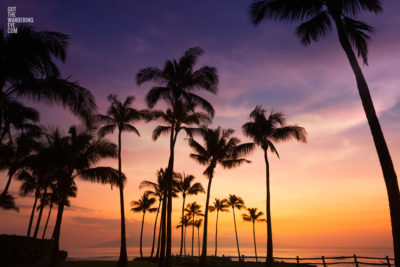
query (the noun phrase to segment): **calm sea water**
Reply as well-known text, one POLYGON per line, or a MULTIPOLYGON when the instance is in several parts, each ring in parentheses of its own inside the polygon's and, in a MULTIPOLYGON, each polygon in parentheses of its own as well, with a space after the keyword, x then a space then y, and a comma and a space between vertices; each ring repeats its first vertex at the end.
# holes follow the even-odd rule
MULTIPOLYGON (((314 247, 302 248, 275 248, 274 253, 274 257, 294 257, 298 256, 301 258, 319 258, 319 260, 313 261, 307 260, 307 262, 311 262, 319 264, 322 262, 321 257, 351 256, 355 254, 359 256, 377 257, 382 258, 388 256, 393 259, 393 252, 392 248, 373 247, 357 248, 353 247, 329 248, 314 247)), ((119 247, 113 247, 111 248, 80 248, 68 249, 68 260, 117 260, 119 255, 119 247)), ((237 251, 236 247, 227 248, 223 247, 218 250, 218 256, 237 256, 237 251)), ((132 259, 139 256, 139 248, 133 247, 128 247, 128 258, 132 259)), ((254 247, 245 247, 241 249, 241 254, 248 256, 254 256, 254 247)), ((266 249, 264 248, 257 249, 258 257, 265 257, 266 249)), ((148 256, 152 248, 144 246, 143 251, 144 256, 148 256)), ((361 260, 359 261, 376 262, 380 262, 384 263, 386 261, 380 260, 361 260)), ((173 254, 179 253, 179 248, 173 248, 173 254)), ((354 264, 342 264, 334 266, 354 266, 354 264)), ((195 247, 194 255, 197 256, 199 252, 197 248, 195 247)), ((209 249, 209 256, 215 252, 211 249, 209 249)), ((186 253, 192 253, 189 248, 186 253)), ((329 263, 330 259, 325 261, 329 263)), ((345 261, 352 261, 351 259, 345 261)))

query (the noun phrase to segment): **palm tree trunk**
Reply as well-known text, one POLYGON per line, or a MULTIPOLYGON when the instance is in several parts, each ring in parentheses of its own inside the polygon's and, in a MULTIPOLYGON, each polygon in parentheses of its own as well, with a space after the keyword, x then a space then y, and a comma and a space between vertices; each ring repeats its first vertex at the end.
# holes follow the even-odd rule
POLYGON ((194 254, 194 226, 195 228, 194 224, 195 220, 195 215, 193 214, 192 229, 192 246, 191 255, 193 258, 194 254))
POLYGON ((28 227, 27 236, 28 237, 30 237, 31 230, 34 216, 35 211, 37 203, 38 195, 38 189, 36 189, 35 196, 35 198, 31 214, 28 227))
MULTIPOLYGON (((184 227, 182 223, 181 231, 181 238, 180 253, 180 257, 182 256, 183 244, 183 235, 184 229, 183 229, 184 227)), ((184 217, 184 212, 185 200, 185 196, 184 194, 182 195, 183 199, 182 210, 181 215, 182 221, 183 223, 184 217)))
MULTIPOLYGON (((164 219, 163 216, 163 212, 161 212, 160 223, 158 235, 158 243, 157 247, 156 258, 158 258, 160 254, 160 248, 161 238, 163 223, 164 219)), ((163 204, 162 202, 162 206, 161 208, 163 211, 163 204)), ((164 201, 162 200, 163 203, 164 201)))
POLYGON ((49 210, 49 211, 46 222, 43 232, 42 236, 42 240, 44 239, 48 224, 51 213, 51 212, 53 205, 54 204, 50 203, 49 210))
POLYGON ((35 229, 33 237, 35 240, 37 237, 37 236, 40 226, 41 219, 44 207, 43 203, 42 203, 44 200, 44 196, 46 195, 47 191, 47 187, 46 187, 43 194, 41 201, 41 204, 39 213, 38 218, 35 229))
POLYGON ((235 216, 235 212, 233 207, 232 206, 233 214, 234 224, 235 230, 236 240, 238 253, 239 261, 241 261, 240 249, 239 246, 238 237, 236 223, 235 216))
POLYGON ((152 244, 151 255, 151 259, 153 256, 155 243, 155 239, 157 226, 157 222, 160 208, 161 204, 161 199, 159 199, 159 204, 156 215, 154 226, 153 239, 152 244))
POLYGON ((141 227, 140 244, 140 257, 143 258, 142 249, 142 244, 143 228, 144 220, 145 216, 145 212, 143 212, 142 222, 141 227))
MULTIPOLYGON (((121 237, 120 254, 118 262, 118 266, 122 267, 127 265, 127 258, 126 237, 125 221, 124 204, 123 186, 122 184, 119 186, 120 196, 120 202, 121 224, 121 237)), ((118 137, 118 168, 119 176, 121 179, 122 175, 122 171, 121 167, 122 163, 121 152, 121 131, 119 128, 118 137)))
POLYGON ((362 103, 368 122, 380 163, 384 178, 388 196, 391 219, 393 242, 395 261, 395 266, 400 267, 400 195, 397 177, 389 151, 371 98, 368 86, 353 50, 347 37, 345 31, 341 18, 337 17, 334 18, 338 33, 339 40, 343 49, 345 52, 350 64, 356 78, 358 90, 362 103))
POLYGON ((264 148, 264 155, 266 167, 266 209, 267 229, 267 255, 266 264, 270 266, 274 265, 273 264, 273 250, 272 229, 271 215, 270 202, 270 178, 269 163, 267 153, 267 148, 264 148))
MULTIPOLYGON (((166 238, 165 261, 165 267, 172 267, 171 260, 172 233, 172 183, 174 167, 174 150, 177 133, 174 129, 174 124, 171 128, 170 145, 170 156, 168 164, 167 173, 167 195, 168 203, 167 201, 166 226, 166 238)), ((164 267, 163 262, 160 257, 159 267, 164 267)))
POLYGON ((256 262, 258 262, 257 251, 256 243, 255 230, 255 224, 253 221, 253 234, 254 244, 255 252, 256 262))
POLYGON ((197 228, 198 232, 198 255, 200 258, 200 244, 199 233, 199 229, 200 227, 197 228))
POLYGON ((184 234, 184 252, 185 258, 187 254, 186 251, 186 228, 188 227, 184 226, 185 227, 184 234))
POLYGON ((167 190, 165 190, 163 198, 162 208, 161 215, 161 244, 159 254, 159 262, 158 266, 160 267, 164 267, 165 263, 165 255, 166 235, 166 224, 167 204, 168 200, 167 195, 167 190))
POLYGON ((217 257, 217 238, 218 234, 217 236, 218 230, 218 219, 219 211, 217 210, 216 222, 216 226, 215 241, 215 257, 217 257))
MULTIPOLYGON (((209 178, 207 190, 207 194, 206 201, 204 217, 203 236, 202 250, 202 254, 200 259, 200 263, 204 265, 206 264, 207 250, 207 241, 208 221, 208 211, 209 203, 211 188, 212 180, 213 176, 210 176, 209 178)), ((214 172, 209 172, 212 173, 214 172)))
POLYGON ((51 266, 58 266, 59 264, 59 241, 61 228, 62 218, 64 207, 64 200, 58 205, 58 209, 56 222, 53 235, 54 239, 54 244, 52 252, 51 261, 51 266))

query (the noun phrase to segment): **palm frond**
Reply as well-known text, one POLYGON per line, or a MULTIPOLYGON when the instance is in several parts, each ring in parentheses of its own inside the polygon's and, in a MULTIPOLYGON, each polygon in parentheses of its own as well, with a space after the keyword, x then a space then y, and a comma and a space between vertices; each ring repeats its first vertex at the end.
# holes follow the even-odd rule
POLYGON ((332 25, 327 11, 324 11, 307 21, 299 25, 296 30, 296 35, 304 45, 309 45, 312 40, 316 42, 323 38, 332 31, 332 25))

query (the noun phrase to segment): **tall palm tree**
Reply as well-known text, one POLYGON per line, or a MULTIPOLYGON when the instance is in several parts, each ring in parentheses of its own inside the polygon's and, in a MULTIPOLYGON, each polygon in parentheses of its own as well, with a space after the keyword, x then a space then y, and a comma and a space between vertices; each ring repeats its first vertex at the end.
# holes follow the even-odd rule
MULTIPOLYGON (((172 199, 172 182, 174 158, 174 149, 177 136, 180 128, 185 122, 180 120, 180 117, 185 115, 185 113, 178 113, 173 111, 182 111, 182 107, 189 107, 190 113, 194 113, 195 107, 199 107, 206 111, 207 114, 213 116, 215 112, 212 106, 208 101, 194 93, 196 90, 204 90, 215 94, 217 92, 218 78, 216 69, 208 66, 204 66, 196 70, 194 68, 200 55, 205 52, 201 48, 197 47, 187 50, 179 60, 167 60, 163 69, 156 67, 150 67, 142 69, 136 74, 137 85, 151 81, 158 84, 150 90, 146 96, 146 100, 149 107, 153 108, 159 100, 164 100, 168 103, 170 113, 178 116, 174 116, 172 120, 168 120, 169 129, 165 128, 158 128, 158 133, 165 133, 170 132, 170 154, 167 171, 167 185, 168 191, 164 203, 168 205, 162 209, 169 209, 162 217, 166 216, 163 221, 166 227, 162 227, 162 247, 159 262, 159 266, 171 266, 171 237, 172 199)), ((203 121, 189 123, 189 125, 202 123, 203 121)))
POLYGON ((63 135, 57 128, 49 137, 53 144, 47 149, 42 151, 44 154, 42 158, 46 158, 49 168, 49 172, 57 178, 57 185, 60 198, 58 205, 57 217, 54 229, 54 245, 52 253, 51 262, 51 266, 57 266, 59 262, 59 242, 62 218, 65 205, 72 187, 75 183, 75 179, 79 178, 86 181, 105 184, 109 184, 112 186, 122 187, 126 177, 118 171, 110 167, 93 166, 102 159, 107 158, 115 158, 117 155, 117 146, 110 142, 101 138, 95 138, 93 131, 83 129, 79 130, 74 126, 70 127, 68 135, 63 135))
MULTIPOLYGON (((181 175, 178 181, 177 188, 178 192, 182 194, 183 203, 182 204, 182 218, 184 217, 184 213, 186 196, 191 195, 196 195, 199 193, 205 193, 205 191, 201 183, 196 183, 192 184, 192 183, 195 178, 193 175, 186 175, 184 172, 182 177, 181 175)), ((180 252, 180 256, 182 256, 183 242, 183 233, 184 229, 182 227, 181 230, 181 239, 180 252)))
MULTIPOLYGON (((192 138, 189 140, 189 144, 196 153, 189 154, 194 160, 207 167, 203 174, 207 176, 208 180, 207 196, 206 201, 206 207, 209 207, 209 202, 211 190, 211 183, 214 176, 214 171, 217 165, 221 165, 225 169, 230 169, 239 166, 245 162, 251 162, 242 157, 250 153, 254 147, 254 143, 246 143, 240 144, 240 139, 231 136, 235 131, 232 129, 222 129, 219 127, 215 129, 211 129, 203 128, 202 135, 205 145, 203 146, 192 138)), ((203 240, 201 260, 203 264, 205 264, 207 253, 207 237, 208 215, 208 209, 206 209, 204 219, 203 240)))
POLYGON ((141 212, 143 213, 142 220, 141 228, 140 243, 140 257, 143 258, 142 247, 143 228, 145 216, 146 212, 152 213, 157 211, 157 208, 152 208, 153 204, 156 202, 156 198, 150 197, 146 193, 142 195, 142 197, 137 201, 132 201, 131 203, 131 207, 132 205, 131 211, 136 212, 141 212))
POLYGON ((36 31, 30 27, 22 26, 18 28, 18 33, 5 35, 3 28, 0 29, 0 44, 1 48, 0 65, 0 126, 6 121, 9 107, 8 103, 17 101, 19 97, 28 98, 35 101, 55 103, 59 104, 70 109, 72 113, 79 116, 89 123, 90 118, 96 108, 94 96, 86 89, 82 87, 76 82, 71 82, 66 79, 61 78, 60 72, 55 62, 56 58, 65 63, 67 49, 69 44, 69 36, 59 32, 43 31, 36 31))
POLYGON ((184 252, 183 254, 186 256, 187 255, 186 250, 186 229, 190 224, 191 220, 190 216, 186 214, 187 215, 183 215, 185 216, 180 218, 180 223, 175 227, 178 228, 184 228, 183 248, 184 252))
POLYGON ((245 222, 252 222, 253 230, 254 248, 255 250, 256 262, 258 262, 257 251, 256 243, 255 226, 255 222, 263 222, 267 221, 263 218, 259 218, 264 215, 264 213, 260 211, 258 213, 257 208, 247 208, 248 214, 242 214, 242 217, 245 222))
POLYGON ((373 138, 379 159, 385 182, 388 195, 391 219, 394 250, 396 261, 396 267, 400 267, 400 196, 397 176, 393 164, 372 100, 369 90, 368 85, 357 60, 357 56, 362 58, 364 64, 367 64, 368 44, 373 27, 370 26, 354 18, 363 11, 373 12, 376 14, 382 11, 381 1, 377 0, 352 0, 328 1, 320 0, 306 1, 266 0, 264 1, 254 1, 250 6, 250 11, 252 22, 257 25, 264 19, 271 18, 276 20, 301 22, 296 30, 296 34, 304 45, 308 45, 313 41, 318 41, 332 31, 332 23, 336 26, 339 42, 347 57, 356 79, 358 90, 373 138), (358 51, 356 56, 354 50, 358 51))
MULTIPOLYGON (((179 133, 183 131, 190 137, 200 132, 199 128, 193 126, 209 123, 212 119, 207 114, 194 111, 194 106, 195 105, 181 102, 176 102, 172 108, 168 108, 166 112, 160 111, 153 111, 151 114, 153 119, 159 119, 166 125, 161 125, 155 128, 153 132, 153 140, 157 140, 161 135, 170 133, 170 156, 167 169, 166 170, 166 191, 163 198, 165 200, 162 205, 161 220, 162 224, 161 239, 161 250, 159 264, 162 266, 168 262, 169 262, 165 257, 165 263, 162 259, 166 252, 165 249, 166 234, 164 230, 167 224, 167 214, 172 206, 172 200, 169 202, 169 197, 174 195, 174 174, 172 177, 172 181, 168 178, 170 174, 169 169, 173 168, 174 162, 176 141, 179 133)), ((168 226, 167 229, 171 229, 168 226)))
POLYGON ((216 211, 217 212, 216 217, 216 224, 215 243, 215 257, 217 257, 217 251, 218 229, 218 218, 219 212, 226 212, 230 211, 228 209, 229 205, 227 203, 227 199, 223 199, 221 200, 217 198, 216 197, 212 206, 209 206, 209 211, 212 212, 216 211))
MULTIPOLYGON (((132 103, 135 98, 132 96, 128 96, 123 102, 119 101, 117 95, 110 94, 108 97, 108 101, 110 102, 110 106, 107 111, 106 115, 97 115, 96 119, 102 126, 99 130, 99 135, 103 137, 114 132, 116 129, 118 132, 118 172, 122 175, 122 169, 121 165, 122 163, 121 150, 122 146, 121 142, 122 132, 132 132, 140 136, 139 132, 133 123, 146 118, 147 111, 141 110, 137 110, 131 107, 132 103)), ((120 202, 121 224, 121 237, 120 254, 118 262, 118 266, 126 266, 127 262, 126 237, 125 221, 124 202, 123 187, 119 187, 120 193, 120 202)))
POLYGON ((201 206, 195 202, 191 203, 188 203, 185 209, 185 210, 191 221, 190 222, 191 226, 192 224, 192 246, 191 255, 193 258, 194 254, 194 229, 195 225, 194 224, 196 215, 199 216, 203 216, 201 209, 201 206))
POLYGON ((202 224, 203 220, 204 219, 201 219, 194 221, 194 223, 193 223, 196 228, 197 228, 198 236, 198 255, 200 258, 200 239, 199 230, 202 224))
POLYGON ((239 210, 240 210, 243 208, 245 208, 245 204, 242 198, 238 197, 235 195, 229 195, 229 197, 227 203, 232 209, 234 222, 235 232, 237 247, 239 260, 240 262, 241 258, 239 244, 237 230, 235 215, 235 208, 239 210))
POLYGON ((293 138, 298 141, 302 142, 306 142, 306 132, 304 128, 296 125, 286 125, 284 114, 272 112, 266 118, 265 114, 267 111, 260 106, 257 106, 250 114, 250 120, 243 125, 242 128, 244 135, 252 138, 256 145, 260 146, 263 150, 266 167, 266 206, 267 228, 267 264, 271 265, 273 262, 273 250, 272 227, 271 217, 270 198, 270 170, 268 158, 268 150, 276 154, 280 158, 274 143, 286 141, 293 138))

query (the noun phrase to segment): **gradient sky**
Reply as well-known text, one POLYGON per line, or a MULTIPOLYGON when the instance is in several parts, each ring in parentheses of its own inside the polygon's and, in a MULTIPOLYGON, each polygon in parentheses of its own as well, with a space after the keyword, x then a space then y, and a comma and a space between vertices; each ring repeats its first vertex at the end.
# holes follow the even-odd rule
MULTIPOLYGON (((61 66, 63 75, 91 90, 96 97, 100 112, 105 112, 108 105, 106 98, 111 92, 123 98, 130 94, 136 96, 135 107, 145 108, 144 97, 151 85, 147 84, 137 87, 134 76, 141 67, 162 66, 166 59, 179 58, 189 47, 200 46, 207 52, 200 59, 198 66, 208 65, 217 67, 220 80, 218 95, 202 94, 215 106, 216 114, 212 127, 220 126, 234 128, 238 137, 245 141, 240 129, 251 111, 257 104, 285 113, 290 123, 305 127, 308 133, 308 144, 300 144, 293 141, 277 145, 281 158, 271 157, 272 212, 274 240, 277 247, 327 247, 332 246, 391 247, 391 233, 387 196, 377 157, 363 111, 352 72, 335 34, 320 42, 307 47, 302 46, 294 34, 295 25, 264 22, 258 27, 251 26, 247 13, 248 1, 211 0, 193 1, 111 1, 7 1, 1 0, 1 26, 6 26, 6 6, 17 6, 17 16, 35 17, 34 27, 39 30, 46 29, 67 34, 71 37, 66 63, 61 66)), ((399 76, 400 62, 399 2, 383 0, 384 12, 378 16, 368 15, 361 18, 376 28, 370 48, 369 65, 363 68, 397 170, 400 159, 400 80, 399 76)), ((61 234, 61 247, 116 246, 119 238, 119 193, 109 187, 78 181, 78 197, 71 200, 73 206, 65 211, 61 234)), ((137 246, 141 216, 128 211, 130 201, 139 198, 141 192, 137 187, 143 179, 154 180, 156 169, 166 166, 168 158, 168 140, 162 137, 156 142, 151 141, 151 133, 157 122, 137 124, 141 137, 130 134, 123 134, 123 170, 128 178, 125 194, 129 246, 137 246)), ((217 168, 211 192, 211 200, 234 194, 242 196, 248 207, 257 207, 265 212, 265 169, 262 152, 258 149, 249 158, 253 163, 231 170, 217 168)), ((18 197, 17 202, 21 212, 0 211, 0 233, 25 234, 33 199, 18 197)), ((206 187, 207 180, 202 174, 204 168, 188 158, 190 150, 182 134, 176 148, 176 171, 191 173, 206 187)), ((58 125, 64 129, 77 121, 70 113, 55 106, 45 107, 32 104, 40 110, 42 124, 58 125)), ((234 246, 232 213, 220 215, 220 227, 221 246, 234 246)), ((242 246, 252 245, 251 225, 238 219, 239 236, 242 246)), ((144 245, 149 246, 154 214, 146 217, 144 245)), ((259 245, 263 247, 266 232, 265 225, 259 223, 257 231, 259 245)), ((210 249, 213 248, 215 214, 211 214, 209 230, 210 249)), ((181 199, 174 201, 174 227, 178 221, 181 199)), ((204 207, 205 199, 203 195, 188 198, 189 202, 196 201, 204 207)), ((117 167, 117 160, 106 160, 102 164, 117 167)), ((178 245, 179 231, 173 231, 174 245, 178 245)), ((13 181, 12 192, 18 191, 18 183, 13 181)), ((1 189, 6 183, 3 172, 0 182, 1 189)), ((116 141, 115 135, 109 139, 116 141)))

